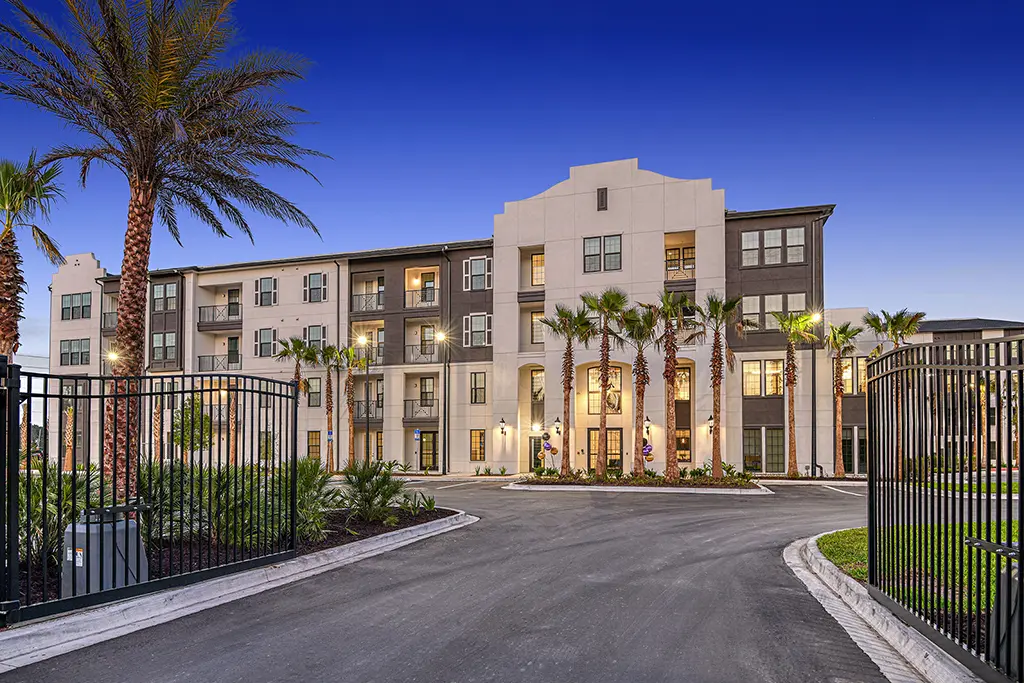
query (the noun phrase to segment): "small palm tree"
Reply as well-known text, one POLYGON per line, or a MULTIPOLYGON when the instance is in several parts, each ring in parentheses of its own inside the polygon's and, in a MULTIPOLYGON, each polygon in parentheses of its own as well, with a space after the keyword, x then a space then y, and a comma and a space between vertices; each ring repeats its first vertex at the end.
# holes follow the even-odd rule
POLYGON ((318 351, 316 359, 317 366, 323 369, 326 375, 325 382, 325 399, 324 403, 326 416, 328 436, 328 449, 326 469, 327 473, 334 473, 335 463, 333 433, 333 414, 334 408, 333 375, 341 366, 341 359, 339 349, 332 345, 325 345, 318 351))
MULTIPOLYGON (((873 357, 882 353, 884 340, 891 342, 894 348, 898 348, 905 343, 907 338, 917 333, 921 323, 925 318, 925 312, 911 312, 905 308, 892 314, 882 309, 881 315, 872 312, 867 313, 863 320, 864 324, 876 334, 881 341, 872 352, 873 357)), ((895 374, 896 430, 896 475, 898 480, 903 480, 902 408, 902 379, 900 373, 895 374)))
POLYGON ((677 358, 679 334, 684 331, 687 322, 684 316, 686 311, 692 308, 692 303, 685 294, 664 290, 661 295, 657 304, 643 304, 654 312, 661 325, 661 333, 656 342, 659 349, 663 352, 664 358, 663 378, 665 382, 666 448, 666 463, 665 476, 668 481, 678 481, 680 472, 675 452, 676 415, 675 396, 675 389, 677 378, 677 358))
MULTIPOLYGON (((646 352, 658 342, 659 315, 649 306, 641 305, 628 310, 623 314, 622 327, 624 342, 634 348, 636 354, 633 369, 635 393, 634 444, 632 472, 638 476, 644 474, 644 448, 645 397, 646 389, 650 382, 650 375, 646 352)), ((668 446, 666 442, 666 458, 668 459, 668 446)))
POLYGON ((574 360, 574 346, 577 342, 586 348, 597 331, 588 317, 587 309, 581 306, 574 309, 557 303, 554 317, 542 318, 542 323, 547 326, 553 335, 565 341, 562 365, 563 397, 563 425, 561 475, 568 475, 571 468, 571 399, 575 369, 574 360))
POLYGON ((744 323, 740 316, 740 306, 741 298, 727 299, 713 291, 707 293, 704 302, 692 304, 694 316, 685 338, 686 343, 705 343, 709 336, 712 341, 712 351, 710 364, 713 395, 712 426, 712 477, 723 478, 723 473, 721 446, 721 389, 726 366, 731 371, 734 366, 734 353, 728 345, 726 332, 731 326, 741 337, 748 323, 744 323))
POLYGON ((300 391, 308 391, 308 383, 302 374, 302 366, 311 366, 316 363, 317 355, 317 349, 309 345, 300 337, 294 337, 280 342, 280 349, 274 357, 280 362, 294 362, 294 373, 293 380, 297 385, 300 391))
MULTIPOLYGON (((355 464, 355 436, 354 432, 355 424, 355 401, 354 370, 361 369, 368 360, 362 356, 356 348, 352 347, 338 348, 338 367, 346 370, 346 376, 344 388, 348 418, 348 467, 352 468, 355 464)), ((369 439, 369 433, 365 438, 369 439)), ((365 406, 368 411, 369 406, 365 406)))
POLYGON ((128 181, 129 196, 115 345, 119 352, 117 375, 141 375, 145 359, 147 282, 153 223, 156 215, 176 240, 180 240, 177 211, 180 207, 224 237, 229 223, 251 238, 252 234, 241 207, 316 231, 312 220, 295 205, 260 182, 255 171, 279 166, 309 174, 300 163, 314 152, 291 142, 300 110, 279 99, 280 86, 302 78, 303 61, 287 54, 256 52, 228 62, 224 54, 237 39, 231 0, 181 0, 177 2, 111 2, 107 0, 67 0, 69 30, 62 29, 23 0, 8 0, 23 27, 0 22, 0 30, 8 39, 0 49, 0 91, 51 113, 84 136, 80 143, 55 147, 46 160, 78 159, 83 184, 94 161, 120 171, 128 181))
POLYGON ((0 161, 0 207, 3 223, 0 235, 0 354, 12 359, 20 344, 19 322, 23 317, 23 303, 22 296, 25 291, 25 281, 21 266, 22 258, 16 241, 16 230, 29 229, 37 247, 53 265, 65 263, 57 245, 33 220, 47 218, 55 200, 63 196, 57 180, 62 170, 58 164, 39 165, 33 152, 25 165, 7 160, 0 161))
POLYGON ((835 477, 846 477, 844 460, 842 454, 843 406, 844 385, 843 380, 843 358, 853 353, 856 349, 856 337, 863 332, 863 328, 854 326, 848 321, 838 326, 830 324, 828 333, 824 339, 825 346, 834 353, 833 370, 834 402, 835 410, 835 477))
POLYGON ((607 396, 610 380, 610 360, 611 346, 621 347, 622 343, 621 338, 612 329, 612 325, 619 326, 628 305, 628 294, 619 288, 609 288, 598 294, 586 293, 581 296, 582 302, 587 309, 598 317, 598 328, 601 336, 600 349, 600 385, 601 383, 598 453, 596 472, 599 478, 605 477, 607 473, 608 458, 607 447, 607 396))
POLYGON ((795 425, 795 391, 797 382, 796 345, 804 343, 816 341, 818 337, 812 332, 817 320, 809 313, 789 313, 785 314, 774 312, 772 314, 778 323, 779 329, 786 338, 787 342, 785 366, 787 401, 788 436, 788 456, 787 475, 791 477, 799 476, 797 456, 795 425))

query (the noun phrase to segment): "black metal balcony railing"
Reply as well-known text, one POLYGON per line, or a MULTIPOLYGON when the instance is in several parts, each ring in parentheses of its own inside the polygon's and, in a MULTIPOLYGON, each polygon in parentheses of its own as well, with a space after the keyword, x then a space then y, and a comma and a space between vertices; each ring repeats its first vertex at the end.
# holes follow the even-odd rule
POLYGON ((235 371, 241 370, 241 354, 229 354, 227 355, 202 355, 198 356, 198 372, 204 372, 235 371))
POLYGON ((421 343, 419 344, 406 345, 405 350, 405 359, 407 363, 438 363, 441 359, 441 345, 434 343, 421 343))
POLYGON ((686 258, 684 259, 669 259, 665 261, 665 280, 686 280, 695 278, 695 258, 686 258))
MULTIPOLYGON (((230 405, 226 404, 211 404, 203 406, 203 411, 208 415, 214 423, 230 423, 230 405)), ((240 421, 242 411, 236 407, 235 414, 235 419, 236 423, 240 421)))
POLYGON ((384 364, 384 343, 372 344, 366 347, 356 347, 357 359, 367 359, 370 366, 379 366, 384 364))
POLYGON ((111 330, 116 328, 118 319, 118 315, 117 311, 113 311, 109 312, 103 312, 101 318, 101 329, 106 330, 111 330))
POLYGON ((434 419, 438 418, 439 412, 437 399, 406 399, 404 402, 404 417, 408 419, 434 419))
POLYGON ((242 320, 242 309, 240 303, 227 303, 229 304, 210 306, 199 306, 199 323, 236 322, 242 320))
POLYGON ((440 299, 438 292, 436 288, 424 288, 415 290, 407 290, 405 293, 405 308, 414 308, 435 307, 439 305, 440 299))
MULTIPOLYGON (((383 419, 383 398, 369 401, 369 419, 374 420, 379 420, 383 419)), ((354 417, 356 421, 367 419, 367 402, 364 400, 357 400, 355 403, 354 417)))
POLYGON ((383 293, 372 293, 368 294, 352 294, 352 313, 380 311, 384 309, 384 302, 383 293))

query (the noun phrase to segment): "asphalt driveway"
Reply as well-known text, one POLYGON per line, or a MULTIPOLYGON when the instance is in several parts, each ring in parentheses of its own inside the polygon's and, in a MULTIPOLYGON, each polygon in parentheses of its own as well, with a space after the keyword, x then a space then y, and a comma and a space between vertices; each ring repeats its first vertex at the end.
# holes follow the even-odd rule
POLYGON ((796 579, 781 558, 783 547, 797 538, 866 522, 865 498, 816 487, 780 487, 776 496, 750 497, 656 494, 509 492, 490 482, 442 488, 435 482, 425 485, 442 505, 462 508, 482 518, 476 524, 279 589, 228 604, 0 676, 0 682, 246 682, 438 682, 516 681, 601 682, 674 681, 725 682, 754 681, 837 683, 885 681, 880 671, 796 579))

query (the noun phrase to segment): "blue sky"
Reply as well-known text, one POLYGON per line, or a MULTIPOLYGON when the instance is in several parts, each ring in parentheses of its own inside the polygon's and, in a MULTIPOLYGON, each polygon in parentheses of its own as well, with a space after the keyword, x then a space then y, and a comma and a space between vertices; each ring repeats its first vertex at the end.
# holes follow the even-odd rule
MULTIPOLYGON (((673 177, 712 178, 732 210, 826 203, 839 205, 826 228, 826 305, 921 309, 934 318, 979 316, 1024 319, 1024 300, 1012 295, 1019 268, 1017 250, 1024 225, 1024 93, 1021 86, 1024 58, 1018 36, 1024 9, 1016 2, 936 3, 709 2, 673 4, 577 2, 436 3, 288 1, 242 0, 235 13, 242 28, 240 49, 269 47, 300 53, 312 62, 307 79, 286 92, 318 124, 302 128, 300 141, 333 157, 309 163, 323 185, 294 174, 273 173, 266 180, 298 203, 316 220, 324 238, 253 216, 256 243, 215 238, 204 226, 184 222, 182 249, 156 226, 152 267, 215 263, 488 236, 503 202, 528 197, 565 178, 571 165, 638 156, 641 166, 673 177)), ((93 251, 112 273, 120 270, 127 198, 126 180, 112 171, 95 169, 84 191, 68 168, 66 201, 59 205, 49 228, 67 254, 93 251)), ((0 99, 0 144, 4 156, 18 158, 74 137, 49 115, 0 99)), ((24 254, 30 289, 22 350, 45 353, 50 266, 33 251, 24 254)), ((38 0, 56 18, 65 16, 55 0, 38 0)))

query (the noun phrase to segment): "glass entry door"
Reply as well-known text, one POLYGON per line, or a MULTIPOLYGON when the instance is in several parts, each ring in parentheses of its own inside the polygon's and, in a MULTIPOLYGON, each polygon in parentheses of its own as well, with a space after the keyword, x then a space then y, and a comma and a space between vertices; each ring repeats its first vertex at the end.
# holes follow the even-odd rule
POLYGON ((543 450, 543 441, 542 437, 536 436, 530 436, 529 441, 530 470, 532 470, 540 466, 545 467, 551 467, 552 465, 539 459, 538 454, 543 450))
POLYGON ((438 470, 438 465, 437 450, 438 436, 437 431, 431 432, 422 431, 420 437, 420 470, 438 470))

